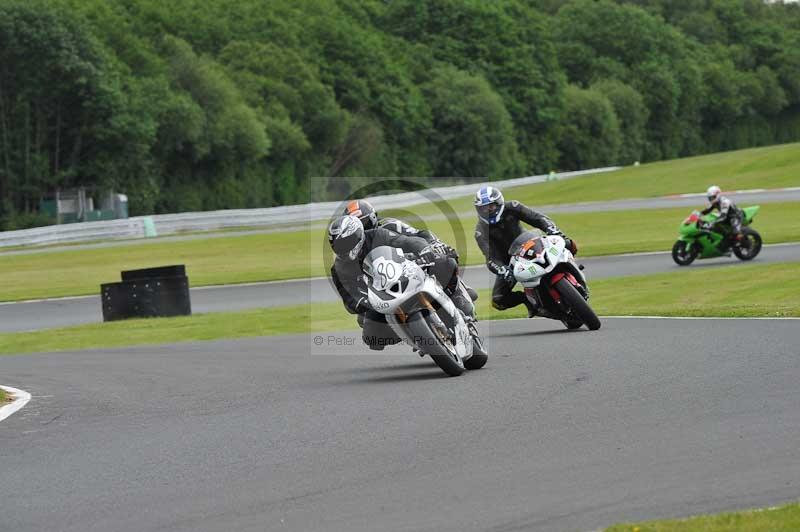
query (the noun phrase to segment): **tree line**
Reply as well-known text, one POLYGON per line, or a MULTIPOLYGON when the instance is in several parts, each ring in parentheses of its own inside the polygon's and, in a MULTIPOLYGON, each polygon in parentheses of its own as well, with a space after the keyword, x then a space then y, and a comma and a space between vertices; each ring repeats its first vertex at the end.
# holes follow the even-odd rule
POLYGON ((89 186, 128 193, 132 214, 280 205, 341 197, 365 182, 363 176, 427 176, 433 185, 452 177, 506 178, 543 172, 650 161, 800 139, 800 6, 749 0, 235 0, 4 0, 0 6, 0 228, 10 229, 46 223, 37 210, 41 198, 58 188, 89 186))

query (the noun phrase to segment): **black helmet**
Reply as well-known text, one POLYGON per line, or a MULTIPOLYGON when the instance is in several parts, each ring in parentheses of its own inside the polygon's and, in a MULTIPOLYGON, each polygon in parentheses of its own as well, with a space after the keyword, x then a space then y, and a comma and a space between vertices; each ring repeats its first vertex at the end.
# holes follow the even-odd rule
POLYGON ((363 225, 357 216, 343 216, 337 218, 332 221, 328 228, 328 236, 329 242, 334 252, 339 259, 352 261, 356 260, 363 246, 365 239, 365 233, 363 225))
POLYGON ((346 216, 348 215, 357 217, 362 223, 365 230, 375 229, 378 219, 377 214, 373 206, 367 200, 353 200, 348 202, 341 215, 346 216))

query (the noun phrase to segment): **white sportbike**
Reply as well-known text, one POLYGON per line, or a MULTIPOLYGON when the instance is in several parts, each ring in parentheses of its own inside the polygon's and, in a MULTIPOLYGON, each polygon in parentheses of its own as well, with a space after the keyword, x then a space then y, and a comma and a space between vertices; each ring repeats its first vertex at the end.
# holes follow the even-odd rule
POLYGON ((538 308, 539 315, 545 317, 562 321, 568 329, 576 329, 585 324, 592 331, 600 328, 601 322, 588 303, 589 289, 581 267, 576 264, 573 254, 567 249, 565 239, 555 235, 545 236, 533 231, 526 231, 516 238, 509 249, 510 259, 509 266, 516 280, 523 286, 526 297, 538 308))
MULTIPOLYGON (((390 326, 399 337, 412 345, 422 354, 427 354, 449 376, 458 376, 468 369, 479 369, 487 363, 488 355, 476 327, 475 320, 457 308, 435 277, 423 269, 430 264, 421 264, 413 260, 400 249, 387 246, 379 246, 371 251, 363 261, 362 267, 367 279, 369 304, 378 312, 385 315, 390 326)), ((458 289, 466 291, 463 283, 459 280, 458 289)), ((468 294, 466 300, 470 301, 468 294)))

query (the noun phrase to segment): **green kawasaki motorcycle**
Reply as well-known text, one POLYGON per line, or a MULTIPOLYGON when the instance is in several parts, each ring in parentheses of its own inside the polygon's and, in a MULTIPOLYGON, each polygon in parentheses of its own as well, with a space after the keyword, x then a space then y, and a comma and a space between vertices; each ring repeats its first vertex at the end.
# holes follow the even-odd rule
POLYGON ((731 251, 740 259, 745 261, 755 258, 761 250, 762 244, 761 236, 749 226, 760 207, 754 206, 742 209, 742 236, 738 240, 732 234, 712 231, 707 228, 708 224, 717 218, 717 213, 712 213, 701 217, 700 211, 695 211, 685 219, 679 229, 680 237, 672 247, 672 258, 678 265, 683 266, 689 265, 697 258, 703 259, 729 255, 731 251))

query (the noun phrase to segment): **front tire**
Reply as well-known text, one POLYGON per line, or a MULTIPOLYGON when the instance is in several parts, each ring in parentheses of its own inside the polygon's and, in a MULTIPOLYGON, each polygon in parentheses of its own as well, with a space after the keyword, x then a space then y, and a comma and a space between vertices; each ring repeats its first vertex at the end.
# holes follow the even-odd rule
POLYGON ((464 363, 447 337, 447 328, 436 313, 424 311, 424 313, 411 320, 406 324, 419 350, 424 353, 430 355, 434 362, 438 366, 449 376, 460 376, 466 369, 464 363))
POLYGON ((591 330, 596 330, 601 327, 601 323, 599 319, 588 303, 567 278, 563 278, 556 283, 555 287, 561 296, 564 304, 591 330))
POLYGON ((762 246, 762 239, 759 233, 752 229, 745 227, 742 232, 744 239, 747 243, 747 247, 743 247, 738 245, 733 248, 733 252, 740 260, 745 261, 751 260, 759 254, 762 246))
POLYGON ((673 246, 672 251, 672 257, 675 263, 681 266, 688 266, 696 259, 697 253, 692 247, 687 251, 685 242, 681 240, 677 240, 673 246))

